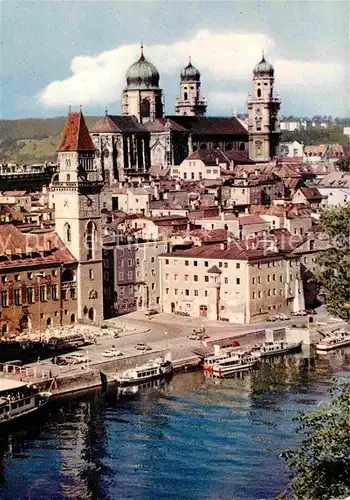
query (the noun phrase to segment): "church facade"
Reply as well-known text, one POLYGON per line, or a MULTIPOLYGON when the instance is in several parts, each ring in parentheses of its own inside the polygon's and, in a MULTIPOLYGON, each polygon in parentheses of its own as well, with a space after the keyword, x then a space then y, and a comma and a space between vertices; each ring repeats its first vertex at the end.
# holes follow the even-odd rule
POLYGON ((249 126, 235 116, 229 117, 206 117, 207 104, 206 99, 201 94, 201 76, 199 70, 193 66, 191 60, 180 74, 180 95, 176 98, 174 115, 163 115, 164 101, 163 92, 159 85, 160 76, 155 66, 147 60, 141 45, 141 54, 139 59, 129 67, 126 76, 126 86, 122 95, 122 115, 106 115, 98 121, 90 131, 92 140, 96 151, 94 165, 101 178, 107 186, 129 180, 146 178, 150 167, 154 165, 170 166, 179 164, 190 154, 199 149, 220 149, 224 151, 238 151, 257 162, 269 161, 275 154, 279 139, 279 126, 277 116, 281 101, 273 95, 274 68, 263 58, 253 70, 253 95, 248 98, 249 126))

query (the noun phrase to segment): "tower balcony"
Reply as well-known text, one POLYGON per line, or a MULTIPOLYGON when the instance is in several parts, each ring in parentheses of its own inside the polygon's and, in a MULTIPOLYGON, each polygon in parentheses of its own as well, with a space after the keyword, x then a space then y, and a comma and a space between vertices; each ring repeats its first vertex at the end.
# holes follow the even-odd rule
POLYGON ((180 96, 177 96, 175 100, 175 105, 181 105, 200 106, 207 106, 207 99, 204 97, 197 99, 194 98, 185 100, 181 100, 180 96))
POLYGON ((52 187, 56 190, 60 191, 65 190, 78 191, 82 193, 89 192, 100 192, 104 185, 104 181, 98 180, 83 180, 76 182, 61 182, 57 181, 52 183, 52 187))
POLYGON ((262 103, 260 104, 269 103, 274 103, 279 104, 281 103, 281 99, 278 97, 259 97, 261 98, 254 97, 251 95, 249 95, 247 100, 248 104, 251 103, 262 103))

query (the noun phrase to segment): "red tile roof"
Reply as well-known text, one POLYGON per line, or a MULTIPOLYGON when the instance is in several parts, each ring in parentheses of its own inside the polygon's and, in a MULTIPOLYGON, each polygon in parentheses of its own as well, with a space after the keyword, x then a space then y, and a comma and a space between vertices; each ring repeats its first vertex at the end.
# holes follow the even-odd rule
POLYGON ((25 234, 11 224, 0 225, 0 268, 5 267, 25 265, 36 265, 44 263, 77 262, 73 256, 56 233, 29 234, 25 234))
POLYGON ((243 215, 245 216, 241 216, 238 218, 240 227, 241 226, 245 225, 260 224, 266 224, 266 221, 259 216, 257 215, 243 215))
POLYGON ((144 124, 144 127, 147 131, 152 132, 162 132, 168 130, 176 131, 181 132, 187 132, 186 128, 185 128, 170 118, 159 118, 151 122, 144 124))
POLYGON ((300 189, 302 193, 308 201, 319 200, 320 200, 327 197, 325 196, 324 196, 320 193, 318 189, 314 187, 310 187, 306 188, 302 188, 300 189))
POLYGON ((182 231, 173 234, 172 236, 180 236, 184 238, 197 238, 205 243, 226 242, 231 233, 223 229, 218 229, 208 230, 200 228, 202 229, 197 229, 182 231))
POLYGON ((249 238, 245 240, 231 239, 222 249, 222 244, 213 244, 209 245, 195 246, 189 249, 176 251, 172 253, 162 254, 161 256, 176 258, 176 257, 193 258, 213 259, 222 260, 246 260, 253 261, 267 259, 280 259, 289 251, 279 245, 276 237, 270 234, 262 237, 249 238))
POLYGON ((185 160, 194 160, 198 159, 202 161, 205 165, 212 166, 219 165, 219 163, 223 163, 229 166, 229 160, 225 156, 221 150, 217 149, 212 149, 204 150, 198 149, 188 156, 185 160))
POLYGON ((24 190, 18 191, 20 190, 14 190, 12 191, 5 191, 1 193, 3 197, 4 196, 11 197, 16 197, 25 196, 27 193, 28 192, 24 190))
POLYGON ((241 135, 248 139, 248 134, 247 130, 239 120, 235 117, 204 117, 184 116, 172 115, 165 118, 168 118, 190 131, 195 135, 241 135))
POLYGON ((61 143, 58 149, 58 152, 66 152, 70 151, 74 152, 81 151, 81 152, 88 151, 95 152, 95 148, 93 144, 83 116, 82 112, 71 112, 68 116, 65 126, 61 143))
POLYGON ((144 126, 138 122, 137 117, 133 116, 107 115, 107 116, 101 118, 91 129, 91 133, 106 133, 139 132, 145 132, 144 126))

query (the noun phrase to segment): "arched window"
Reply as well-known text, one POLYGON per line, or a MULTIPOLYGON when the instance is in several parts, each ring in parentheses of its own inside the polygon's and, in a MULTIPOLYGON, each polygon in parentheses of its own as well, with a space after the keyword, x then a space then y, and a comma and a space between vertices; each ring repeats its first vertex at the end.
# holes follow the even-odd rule
POLYGON ((239 150, 241 151, 245 151, 245 144, 244 143, 240 143, 239 150))
POLYGON ((93 309, 92 307, 89 309, 88 316, 91 321, 94 321, 95 315, 94 307, 93 309))
POLYGON ((188 93, 186 92, 184 92, 184 100, 186 101, 188 98, 188 93))
POLYGON ((207 146, 204 142, 202 145, 201 143, 200 149, 202 150, 206 150, 207 148, 207 146))
POLYGON ((65 223, 64 228, 64 238, 67 243, 71 242, 71 226, 67 223, 65 223))
POLYGON ((95 249, 96 237, 96 228, 95 224, 91 221, 90 220, 87 224, 86 229, 86 235, 87 255, 87 259, 89 260, 94 258, 95 249))
POLYGON ((48 316, 46 323, 47 327, 50 327, 52 324, 52 319, 49 317, 48 316))
POLYGON ((231 151, 232 149, 232 143, 226 143, 225 146, 225 150, 227 151, 231 151))
POLYGON ((141 105, 141 117, 148 118, 150 117, 150 101, 146 98, 142 100, 141 105))
POLYGON ((71 315, 70 321, 73 325, 75 322, 75 314, 74 313, 72 314, 71 315))
POLYGON ((3 324, 1 330, 2 337, 5 337, 7 333, 7 325, 5 324, 3 324))
POLYGON ((260 98, 261 96, 261 90, 259 87, 257 90, 257 97, 260 98))

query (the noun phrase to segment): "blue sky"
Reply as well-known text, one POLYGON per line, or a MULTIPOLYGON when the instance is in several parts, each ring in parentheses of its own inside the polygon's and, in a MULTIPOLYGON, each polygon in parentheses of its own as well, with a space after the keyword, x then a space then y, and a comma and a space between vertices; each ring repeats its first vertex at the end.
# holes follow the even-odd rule
POLYGON ((276 85, 282 100, 282 113, 309 116, 316 114, 348 116, 348 99, 349 7, 347 1, 207 1, 85 1, 24 1, 4 0, 2 4, 2 118, 48 117, 66 114, 69 105, 78 110, 81 103, 85 114, 103 114, 106 106, 111 114, 120 114, 120 95, 125 83, 125 73, 128 66, 139 57, 139 40, 144 39, 146 57, 155 64, 161 75, 160 84, 164 91, 166 113, 172 114, 179 83, 179 74, 190 53, 194 64, 200 69, 202 76, 202 89, 209 102, 208 115, 230 115, 234 109, 243 113, 246 109, 246 99, 251 86, 251 71, 264 49, 268 60, 275 65, 276 85))

